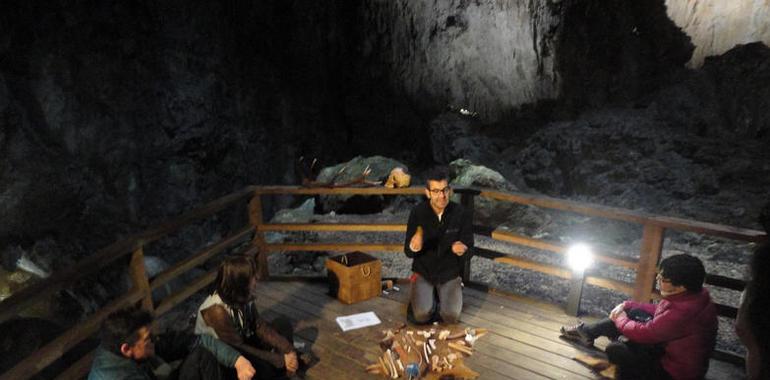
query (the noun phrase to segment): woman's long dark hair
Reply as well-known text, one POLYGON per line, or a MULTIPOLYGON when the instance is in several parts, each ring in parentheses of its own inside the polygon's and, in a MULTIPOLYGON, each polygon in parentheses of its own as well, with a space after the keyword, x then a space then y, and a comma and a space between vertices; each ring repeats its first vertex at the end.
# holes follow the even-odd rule
POLYGON ((215 283, 216 291, 225 303, 229 305, 239 307, 248 302, 250 295, 250 282, 252 278, 257 276, 258 270, 256 261, 251 256, 233 256, 225 259, 220 266, 215 283))

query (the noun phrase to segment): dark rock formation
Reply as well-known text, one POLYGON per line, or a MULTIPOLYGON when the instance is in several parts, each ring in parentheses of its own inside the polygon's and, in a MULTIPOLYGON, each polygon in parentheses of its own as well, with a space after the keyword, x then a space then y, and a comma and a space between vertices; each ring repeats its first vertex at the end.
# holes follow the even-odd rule
POLYGON ((641 101, 680 72, 690 57, 693 47, 688 38, 667 16, 663 1, 653 0, 605 2, 599 0, 558 2, 561 11, 559 28, 555 51, 560 82, 560 96, 569 108, 580 110, 584 108, 608 105, 632 105, 641 101))

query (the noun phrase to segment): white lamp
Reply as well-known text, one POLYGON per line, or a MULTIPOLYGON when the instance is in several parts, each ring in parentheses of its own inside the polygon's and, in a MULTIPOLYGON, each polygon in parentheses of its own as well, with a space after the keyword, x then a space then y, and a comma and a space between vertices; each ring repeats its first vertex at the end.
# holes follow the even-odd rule
POLYGON ((570 287, 570 291, 568 296, 567 313, 576 317, 579 313, 585 271, 593 262, 593 255, 590 247, 585 244, 579 243, 570 247, 567 251, 567 262, 572 271, 572 275, 570 287))
POLYGON ((589 267, 590 267, 593 262, 593 255, 591 251, 590 247, 583 243, 579 243, 570 247, 567 252, 567 260, 568 264, 573 271, 574 272, 582 272, 589 267))

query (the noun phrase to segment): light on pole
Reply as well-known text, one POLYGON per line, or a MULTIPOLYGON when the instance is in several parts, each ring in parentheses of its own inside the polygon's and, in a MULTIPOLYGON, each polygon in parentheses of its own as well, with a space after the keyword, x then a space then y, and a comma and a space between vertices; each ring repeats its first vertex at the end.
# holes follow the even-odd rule
POLYGON ((585 271, 593 262, 593 255, 590 248, 586 245, 581 243, 574 245, 567 250, 567 262, 572 271, 572 277, 570 281, 570 288, 566 310, 568 314, 578 316, 580 309, 580 304, 585 275, 585 271))

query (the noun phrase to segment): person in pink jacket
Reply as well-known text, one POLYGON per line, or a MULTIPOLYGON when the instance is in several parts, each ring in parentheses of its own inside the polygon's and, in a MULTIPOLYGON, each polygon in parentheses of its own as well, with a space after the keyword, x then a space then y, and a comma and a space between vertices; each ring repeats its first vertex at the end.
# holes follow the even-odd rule
POLYGON ((594 339, 600 336, 606 336, 612 340, 605 350, 610 362, 617 366, 619 379, 665 379, 680 380, 703 379, 708 369, 709 357, 715 346, 718 326, 716 308, 703 284, 706 269, 698 258, 684 254, 669 257, 661 261, 656 283, 663 299, 657 304, 626 301, 616 306, 610 313, 608 318, 592 324, 579 323, 575 326, 561 328, 563 338, 592 347, 594 339))

